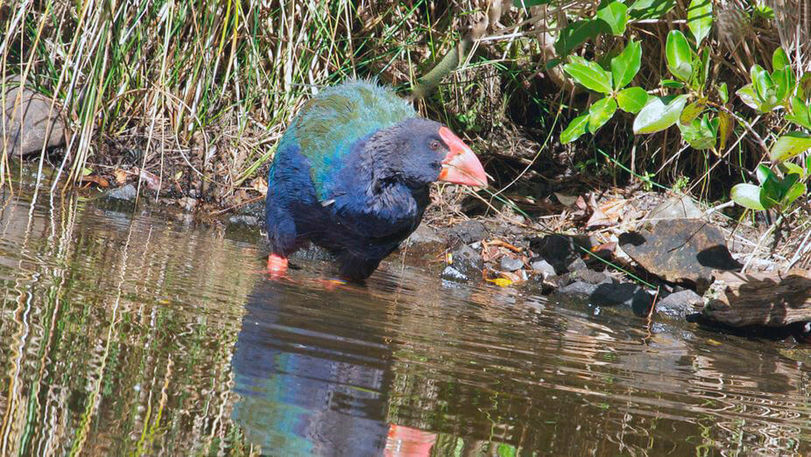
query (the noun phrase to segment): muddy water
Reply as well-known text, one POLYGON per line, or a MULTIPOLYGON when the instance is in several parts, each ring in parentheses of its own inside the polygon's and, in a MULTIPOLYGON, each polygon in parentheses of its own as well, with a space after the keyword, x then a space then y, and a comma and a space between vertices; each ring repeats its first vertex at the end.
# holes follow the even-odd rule
POLYGON ((271 281, 261 275, 262 251, 257 235, 195 226, 183 218, 110 208, 73 195, 61 200, 40 196, 38 204, 5 195, 0 213, 0 359, 4 371, 0 375, 0 455, 340 455, 443 456, 790 455, 811 453, 811 413, 808 366, 791 358, 792 343, 751 340, 699 330, 688 324, 664 321, 648 323, 624 311, 553 302, 494 287, 449 284, 394 257, 364 286, 335 286, 321 279, 322 265, 300 261, 290 281, 271 281))

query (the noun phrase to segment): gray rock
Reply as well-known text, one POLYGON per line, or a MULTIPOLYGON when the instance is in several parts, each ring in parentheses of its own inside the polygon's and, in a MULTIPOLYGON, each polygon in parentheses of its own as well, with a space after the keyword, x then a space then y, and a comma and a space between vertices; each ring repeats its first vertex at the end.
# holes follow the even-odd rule
POLYGON ((466 282, 470 280, 468 276, 458 270, 451 265, 447 265, 440 275, 442 279, 460 282, 466 282))
POLYGON ((580 257, 583 252, 581 248, 590 249, 588 238, 557 234, 552 234, 544 237, 531 240, 530 245, 531 249, 538 254, 539 258, 546 260, 549 264, 553 266, 557 274, 562 274, 572 270, 585 268, 585 264, 580 257))
POLYGON ((578 257, 567 266, 568 271, 573 272, 588 270, 588 266, 582 258, 578 257))
POLYGON ((530 265, 533 270, 541 274, 543 278, 547 278, 556 275, 554 267, 545 260, 541 259, 538 259, 531 262, 530 265))
POLYGON ((452 264, 448 265, 442 273, 442 277, 446 279, 459 280, 465 281, 481 277, 483 264, 480 254, 468 245, 463 245, 451 252, 452 264), (450 270, 447 267, 452 267, 450 270))
POLYGON ((468 220, 457 224, 450 228, 449 233, 452 237, 464 244, 468 244, 486 239, 489 235, 483 224, 481 222, 473 220, 468 220))
POLYGON ((437 231, 431 227, 423 224, 417 227, 417 229, 405 240, 404 244, 408 246, 419 244, 444 244, 444 240, 439 235, 437 231))
POLYGON ((670 294, 658 301, 656 305, 656 312, 663 315, 676 318, 685 318, 686 316, 700 311, 704 303, 703 297, 691 290, 688 289, 670 294))
POLYGON ((127 184, 123 186, 106 191, 105 196, 107 199, 123 201, 131 201, 136 199, 137 195, 137 191, 136 187, 132 184, 127 184))
POLYGON ((588 297, 597 289, 597 285, 581 281, 576 281, 561 287, 556 290, 556 295, 571 296, 578 296, 584 298, 588 297))
POLYGON ((586 269, 574 271, 568 274, 571 280, 576 281, 581 281, 597 285, 605 283, 611 283, 612 279, 604 273, 592 270, 586 269))
POLYGON ((513 272, 522 268, 524 264, 520 259, 514 258, 506 255, 501 258, 500 263, 500 269, 503 271, 513 272))
MULTIPOLYGON (((54 106, 54 110, 50 113, 51 100, 46 97, 27 88, 21 88, 19 78, 15 76, 7 79, 3 87, 6 91, 6 101, 3 113, 5 120, 7 140, 12 154, 18 156, 34 153, 39 153, 45 144, 47 149, 64 145, 65 141, 65 125, 60 116, 60 109, 58 105, 54 106), (46 144, 46 135, 49 124, 52 128, 46 144), (18 105, 18 95, 22 94, 18 105)), ((0 131, 1 136, 4 132, 0 131)), ((0 137, 0 141, 4 139, 0 137)))
POLYGON ((685 196, 674 196, 666 200, 650 211, 646 219, 652 220, 663 219, 671 219, 700 218, 704 215, 702 212, 689 197, 685 196))
POLYGON ((643 290, 638 286, 631 283, 602 283, 597 285, 594 291, 589 297, 592 304, 603 306, 614 306, 623 305, 632 306, 634 298, 638 291, 643 290))
POLYGON ((253 216, 245 215, 234 215, 229 218, 229 223, 236 225, 242 225, 252 227, 257 226, 261 223, 259 219, 253 216))

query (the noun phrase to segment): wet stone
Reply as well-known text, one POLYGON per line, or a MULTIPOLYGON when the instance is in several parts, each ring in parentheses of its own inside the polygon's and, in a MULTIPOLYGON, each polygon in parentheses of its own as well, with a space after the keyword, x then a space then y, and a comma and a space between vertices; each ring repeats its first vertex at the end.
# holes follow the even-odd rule
POLYGON ((451 252, 452 263, 446 267, 442 274, 442 278, 460 281, 465 281, 481 277, 481 273, 483 268, 483 262, 479 253, 471 247, 467 245, 463 245, 451 252))
POLYGON ((417 229, 405 240, 404 244, 408 246, 427 244, 444 244, 444 241, 437 231, 433 228, 424 224, 417 227, 417 229))
POLYGON ((235 215, 228 218, 230 224, 252 227, 258 226, 260 224, 260 220, 254 216, 246 215, 235 215))
POLYGON ((131 201, 135 199, 137 195, 137 191, 136 187, 132 184, 127 184, 123 186, 110 190, 105 193, 105 197, 108 199, 122 201, 131 201))
MULTIPOLYGON (((65 139, 65 126, 59 114, 59 107, 55 106, 51 111, 51 99, 28 88, 19 86, 19 77, 15 76, 6 80, 2 88, 8 88, 5 95, 5 104, 4 111, 0 115, 5 117, 5 125, 8 144, 13 155, 20 156, 40 152, 44 145, 47 149, 64 145, 65 139), (46 136, 48 128, 52 129, 46 143, 46 136), (19 97, 21 91, 23 96, 19 97)), ((4 133, 0 131, 0 143, 4 133)))
POLYGON ((581 281, 596 285, 606 283, 611 283, 612 281, 610 277, 604 273, 591 270, 587 269, 580 270, 569 273, 570 279, 574 280, 581 281))
POLYGON ((669 317, 678 318, 685 318, 686 316, 700 311, 703 306, 703 297, 691 290, 687 289, 682 291, 674 292, 659 300, 656 305, 656 312, 669 317))
POLYGON ((520 269, 524 266, 523 262, 519 259, 508 256, 503 256, 500 261, 500 269, 504 271, 512 272, 520 269))
POLYGON ((547 278, 556 275, 554 267, 545 260, 541 259, 533 260, 530 264, 531 268, 536 272, 541 274, 545 278, 547 278))

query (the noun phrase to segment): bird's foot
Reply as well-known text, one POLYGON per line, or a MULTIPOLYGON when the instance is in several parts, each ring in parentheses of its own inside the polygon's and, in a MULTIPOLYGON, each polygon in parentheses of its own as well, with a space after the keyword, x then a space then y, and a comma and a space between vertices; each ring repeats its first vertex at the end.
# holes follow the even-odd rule
POLYGON ((268 258, 267 266, 267 270, 269 274, 273 277, 278 277, 283 276, 287 272, 288 266, 288 262, 287 258, 279 256, 275 254, 270 254, 268 258))

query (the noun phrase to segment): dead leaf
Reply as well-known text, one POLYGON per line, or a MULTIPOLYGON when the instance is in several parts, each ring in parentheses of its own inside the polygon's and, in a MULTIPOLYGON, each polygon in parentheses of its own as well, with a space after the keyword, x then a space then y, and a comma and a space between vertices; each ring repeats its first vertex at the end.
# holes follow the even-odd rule
POLYGON ((161 187, 161 181, 159 177, 152 173, 146 170, 141 169, 139 173, 139 177, 147 186, 151 190, 155 192, 159 191, 161 187))
POLYGON ((267 195, 268 187, 266 180, 262 177, 256 177, 251 183, 252 189, 258 192, 262 195, 267 195))
POLYGON ((127 180, 129 173, 126 171, 122 169, 116 169, 112 172, 116 182, 119 186, 124 184, 128 181, 127 180))
POLYGON ((98 175, 86 175, 81 177, 81 182, 89 184, 93 183, 100 187, 105 188, 109 187, 109 182, 104 178, 98 175))

